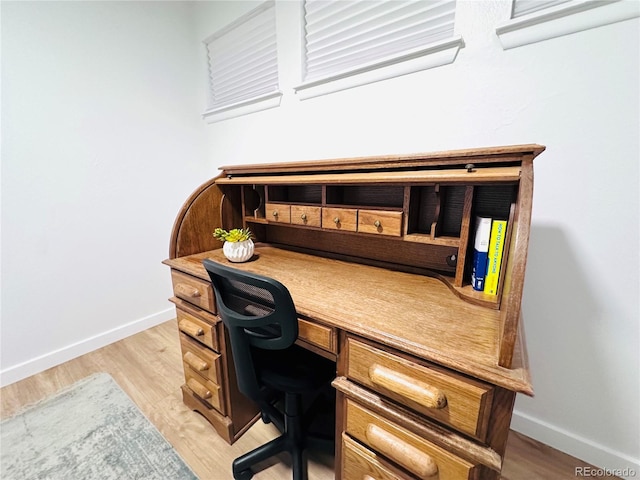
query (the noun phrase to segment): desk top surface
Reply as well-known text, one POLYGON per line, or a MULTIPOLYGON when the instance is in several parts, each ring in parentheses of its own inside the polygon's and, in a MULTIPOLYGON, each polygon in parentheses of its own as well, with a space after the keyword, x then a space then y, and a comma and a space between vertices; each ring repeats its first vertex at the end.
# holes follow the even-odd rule
MULTIPOLYGON (((290 291, 298 312, 302 316, 379 342, 383 344, 505 387, 528 394, 532 393, 525 356, 519 348, 519 360, 511 370, 498 366, 499 332, 499 311, 471 304, 459 298, 442 282, 435 278, 300 253, 265 245, 256 245, 254 258, 249 262, 230 265, 237 268, 271 277, 283 283, 290 291)), ((167 265, 206 280, 210 279, 201 262, 206 258, 226 264, 230 263, 219 249, 165 261, 167 265)))

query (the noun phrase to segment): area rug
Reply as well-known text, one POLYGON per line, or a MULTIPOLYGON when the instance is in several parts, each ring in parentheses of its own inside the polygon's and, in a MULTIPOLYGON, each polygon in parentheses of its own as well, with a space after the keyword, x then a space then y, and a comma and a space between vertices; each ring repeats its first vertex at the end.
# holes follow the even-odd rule
POLYGON ((0 423, 0 479, 9 480, 198 480, 177 453, 108 374, 100 373, 87 378, 0 423))

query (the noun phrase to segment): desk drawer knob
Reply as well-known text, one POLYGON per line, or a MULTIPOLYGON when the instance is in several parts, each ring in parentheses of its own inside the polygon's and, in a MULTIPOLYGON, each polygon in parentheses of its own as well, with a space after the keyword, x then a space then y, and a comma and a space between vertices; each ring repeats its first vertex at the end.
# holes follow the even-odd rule
POLYGON ((333 221, 336 225, 340 223, 340 221, 339 217, 335 217, 333 220, 333 221))
POLYGON ((382 223, 378 220, 377 219, 374 223, 374 225, 376 228, 380 228, 381 224, 382 223))
POLYGON ((189 379, 187 382, 187 386, 199 397, 206 400, 212 397, 211 392, 203 385, 193 379, 189 379))
POLYGON ((307 220, 307 216, 306 213, 302 213, 300 217, 303 221, 306 221, 307 220))
POLYGON ((193 286, 181 283, 175 284, 175 290, 176 294, 193 298, 197 298, 201 296, 201 294, 199 290, 193 286))
POLYGON ((445 394, 435 387, 393 370, 380 365, 374 364, 369 368, 369 378, 374 384, 403 396, 427 408, 440 409, 445 408, 447 401, 445 394))
POLYGON ((273 216, 276 217, 278 216, 278 211, 276 210, 275 209, 272 213, 273 216))
POLYGON ((415 474, 422 478, 427 478, 432 477, 438 473, 438 467, 435 461, 427 454, 380 427, 373 424, 368 424, 365 432, 366 438, 371 447, 382 453, 415 474))
POLYGON ((196 337, 204 335, 204 330, 198 325, 183 319, 179 323, 179 329, 183 332, 193 337, 196 337))
POLYGON ((183 359, 185 363, 195 370, 201 372, 207 370, 209 367, 208 363, 204 361, 191 352, 187 352, 183 355, 183 359))

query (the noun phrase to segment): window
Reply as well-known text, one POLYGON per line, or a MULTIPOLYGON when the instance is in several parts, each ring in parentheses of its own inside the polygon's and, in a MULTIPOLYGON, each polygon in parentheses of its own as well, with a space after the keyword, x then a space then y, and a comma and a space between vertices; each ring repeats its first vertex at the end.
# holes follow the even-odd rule
POLYGON ((504 49, 512 48, 617 22, 640 16, 640 3, 635 0, 513 0, 513 4, 511 20, 498 27, 496 31, 504 49))
POLYGON ((463 45, 462 38, 454 35, 456 0, 347 0, 339 1, 317 0, 304 0, 304 39, 303 84, 295 89, 302 99, 454 62, 459 48, 463 45))
POLYGON ((209 97, 208 108, 202 116, 210 123, 279 105, 282 94, 279 90, 275 17, 275 1, 270 0, 205 40, 209 70, 209 97))

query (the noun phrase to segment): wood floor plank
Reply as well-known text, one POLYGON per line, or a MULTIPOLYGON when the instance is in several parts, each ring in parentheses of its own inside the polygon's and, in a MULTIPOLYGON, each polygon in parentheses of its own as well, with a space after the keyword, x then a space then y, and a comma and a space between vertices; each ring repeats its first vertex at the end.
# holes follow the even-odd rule
MULTIPOLYGON (((234 458, 275 437, 277 433, 274 426, 258 422, 231 447, 221 439, 203 417, 183 404, 180 387, 184 380, 179 341, 175 321, 170 321, 0 389, 0 418, 5 419, 27 406, 43 399, 87 376, 100 372, 109 373, 171 444, 201 480, 232 480, 231 463, 234 458)), ((575 479, 575 468, 589 465, 518 433, 512 431, 509 437, 503 472, 503 480, 564 480, 575 479)), ((309 480, 333 480, 333 457, 312 453, 309 458, 309 480)), ((270 460, 254 478, 258 480, 281 480, 290 478, 289 459, 284 455, 276 460, 270 460)))

